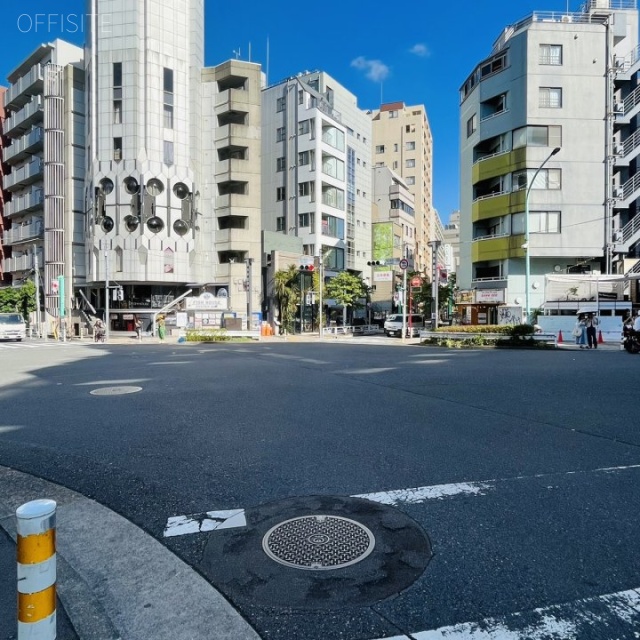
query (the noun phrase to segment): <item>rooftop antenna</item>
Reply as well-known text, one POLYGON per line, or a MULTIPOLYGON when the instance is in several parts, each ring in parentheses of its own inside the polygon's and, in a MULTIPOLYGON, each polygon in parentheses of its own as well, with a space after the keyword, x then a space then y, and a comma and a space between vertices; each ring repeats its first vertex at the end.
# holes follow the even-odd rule
POLYGON ((248 61, 251 62, 251 42, 249 42, 248 51, 248 61))
POLYGON ((269 74, 270 49, 270 43, 269 38, 267 35, 266 50, 266 68, 265 77, 266 85, 269 86, 268 80, 269 74))
POLYGON ((383 83, 381 80, 380 85, 380 104, 383 104, 383 83))
POLYGON ((241 52, 240 48, 239 47, 236 51, 234 48, 233 53, 235 55, 236 59, 239 59, 241 52))

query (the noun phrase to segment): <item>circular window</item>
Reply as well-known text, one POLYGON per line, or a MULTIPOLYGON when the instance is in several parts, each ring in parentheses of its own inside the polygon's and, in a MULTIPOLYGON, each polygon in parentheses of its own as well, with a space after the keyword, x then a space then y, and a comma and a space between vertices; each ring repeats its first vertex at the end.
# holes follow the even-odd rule
POLYGON ((135 178, 131 177, 126 177, 123 182, 125 190, 127 193, 132 195, 138 193, 139 187, 139 183, 135 178))
POLYGON ((147 222, 147 226, 152 233, 157 233, 164 229, 164 223, 162 219, 157 216, 152 216, 147 222))
POLYGON ((103 178, 99 183, 99 187, 103 193, 107 195, 111 193, 113 191, 114 185, 113 181, 111 179, 107 178, 103 178))
POLYGON ((178 235, 182 236, 187 233, 189 229, 189 225, 183 220, 180 219, 175 221, 173 225, 173 229, 178 235))
POLYGON ((153 178, 148 181, 146 186, 148 194, 154 197, 160 195, 164 190, 164 185, 158 178, 153 178))
POLYGON ((173 192, 178 199, 183 200, 189 195, 189 189, 185 183, 179 182, 173 186, 173 192))
POLYGON ((101 225, 102 228, 104 232, 108 233, 113 230, 115 225, 114 221, 111 217, 107 216, 102 220, 101 225))
POLYGON ((124 223, 127 230, 131 232, 135 231, 139 226, 140 220, 137 216, 131 215, 127 215, 124 219, 124 223))

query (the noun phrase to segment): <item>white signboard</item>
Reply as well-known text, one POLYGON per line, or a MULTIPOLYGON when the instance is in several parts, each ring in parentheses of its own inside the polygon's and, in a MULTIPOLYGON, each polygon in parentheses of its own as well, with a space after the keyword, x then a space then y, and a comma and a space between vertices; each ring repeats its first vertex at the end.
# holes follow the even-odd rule
POLYGON ((187 327, 188 321, 188 314, 185 312, 177 312, 176 315, 176 326, 180 328, 182 328, 187 327))
POLYGON ((477 304, 482 303, 504 303, 504 290, 479 289, 475 291, 475 301, 477 304))
POLYGON ((185 310, 228 310, 228 297, 216 297, 209 294, 204 294, 203 296, 197 297, 189 297, 185 299, 185 310))
POLYGON ((391 282, 393 279, 393 271, 388 270, 386 271, 374 271, 373 278, 374 282, 391 282))

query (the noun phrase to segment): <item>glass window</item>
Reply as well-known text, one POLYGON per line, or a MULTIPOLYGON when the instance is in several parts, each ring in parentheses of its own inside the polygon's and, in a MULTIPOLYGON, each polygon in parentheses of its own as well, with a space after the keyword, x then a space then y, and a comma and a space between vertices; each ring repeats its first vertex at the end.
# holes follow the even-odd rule
POLYGON ((467 137, 471 136, 477 129, 477 114, 474 114, 468 119, 467 124, 467 137))
POLYGON ((513 135, 513 147, 514 149, 526 146, 544 146, 553 148, 558 146, 562 146, 562 126, 530 126, 524 127, 514 130, 513 135))
POLYGON ((562 57, 562 45, 540 44, 539 51, 539 63, 542 65, 562 65, 563 62, 562 57))
POLYGON ((276 231, 284 231, 285 229, 285 217, 284 216, 276 218, 276 231))
POLYGON ((168 68, 164 68, 163 75, 163 88, 164 92, 170 93, 174 93, 174 85, 173 70, 168 68))
POLYGON ((545 212, 535 211, 529 213, 529 229, 530 233, 560 233, 560 211, 551 211, 545 212))
POLYGON ((562 108, 562 89, 555 87, 540 87, 539 92, 539 106, 542 108, 562 108))
POLYGON ((113 65, 113 87, 122 87, 122 62, 114 62, 113 65))
POLYGON ((284 141, 286 136, 285 129, 284 127, 279 127, 276 132, 276 142, 280 142, 284 141))
POLYGON ((299 135, 303 135, 309 133, 310 129, 310 120, 304 120, 299 122, 298 129, 298 133, 299 135))
POLYGON ((398 111, 396 110, 391 110, 387 113, 389 113, 389 119, 398 118, 398 111))
POLYGON ((278 187, 276 191, 276 200, 279 201, 285 201, 286 191, 285 187, 278 187))
POLYGON ((171 141, 164 141, 164 164, 171 167, 174 163, 174 143, 171 141))
POLYGON ((385 152, 385 146, 383 145, 377 145, 375 148, 375 153, 377 154, 381 154, 385 152))
POLYGON ((281 112, 285 110, 286 104, 286 98, 284 97, 279 97, 278 99, 277 97, 276 110, 277 112, 281 112))
POLYGON ((163 110, 163 123, 165 128, 173 129, 174 124, 173 115, 174 114, 173 110, 173 106, 165 104, 163 110))
POLYGON ((122 160, 122 137, 117 137, 113 139, 113 156, 114 160, 122 160))
POLYGON ((416 163, 415 164, 415 159, 407 159, 405 162, 405 167, 408 168, 414 168, 416 163))
POLYGON ((416 145, 415 141, 409 141, 407 142, 406 143, 406 150, 411 151, 416 149, 416 145))
POLYGON ((285 158, 283 157, 278 157, 276 163, 277 166, 276 169, 279 173, 285 170, 285 158))
POLYGON ((114 100, 113 105, 113 111, 114 121, 113 119, 114 124, 122 124, 122 100, 114 100))

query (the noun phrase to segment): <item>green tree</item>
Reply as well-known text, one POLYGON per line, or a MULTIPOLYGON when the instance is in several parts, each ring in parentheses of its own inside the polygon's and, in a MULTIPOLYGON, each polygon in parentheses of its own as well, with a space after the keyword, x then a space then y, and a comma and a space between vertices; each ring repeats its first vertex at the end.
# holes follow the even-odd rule
POLYGON ((345 310, 352 309, 360 304, 360 299, 367 297, 367 287, 362 278, 344 270, 325 284, 326 297, 335 299, 338 304, 342 306, 345 310))
POLYGON ((35 284, 31 281, 27 281, 20 287, 8 287, 0 290, 0 312, 20 312, 27 322, 30 314, 36 309, 35 288, 35 284))
POLYGON ((297 266, 292 264, 287 269, 278 271, 274 274, 273 281, 273 293, 278 309, 281 329, 287 332, 293 332, 295 314, 296 310, 296 306, 300 296, 299 283, 299 271, 297 266))

